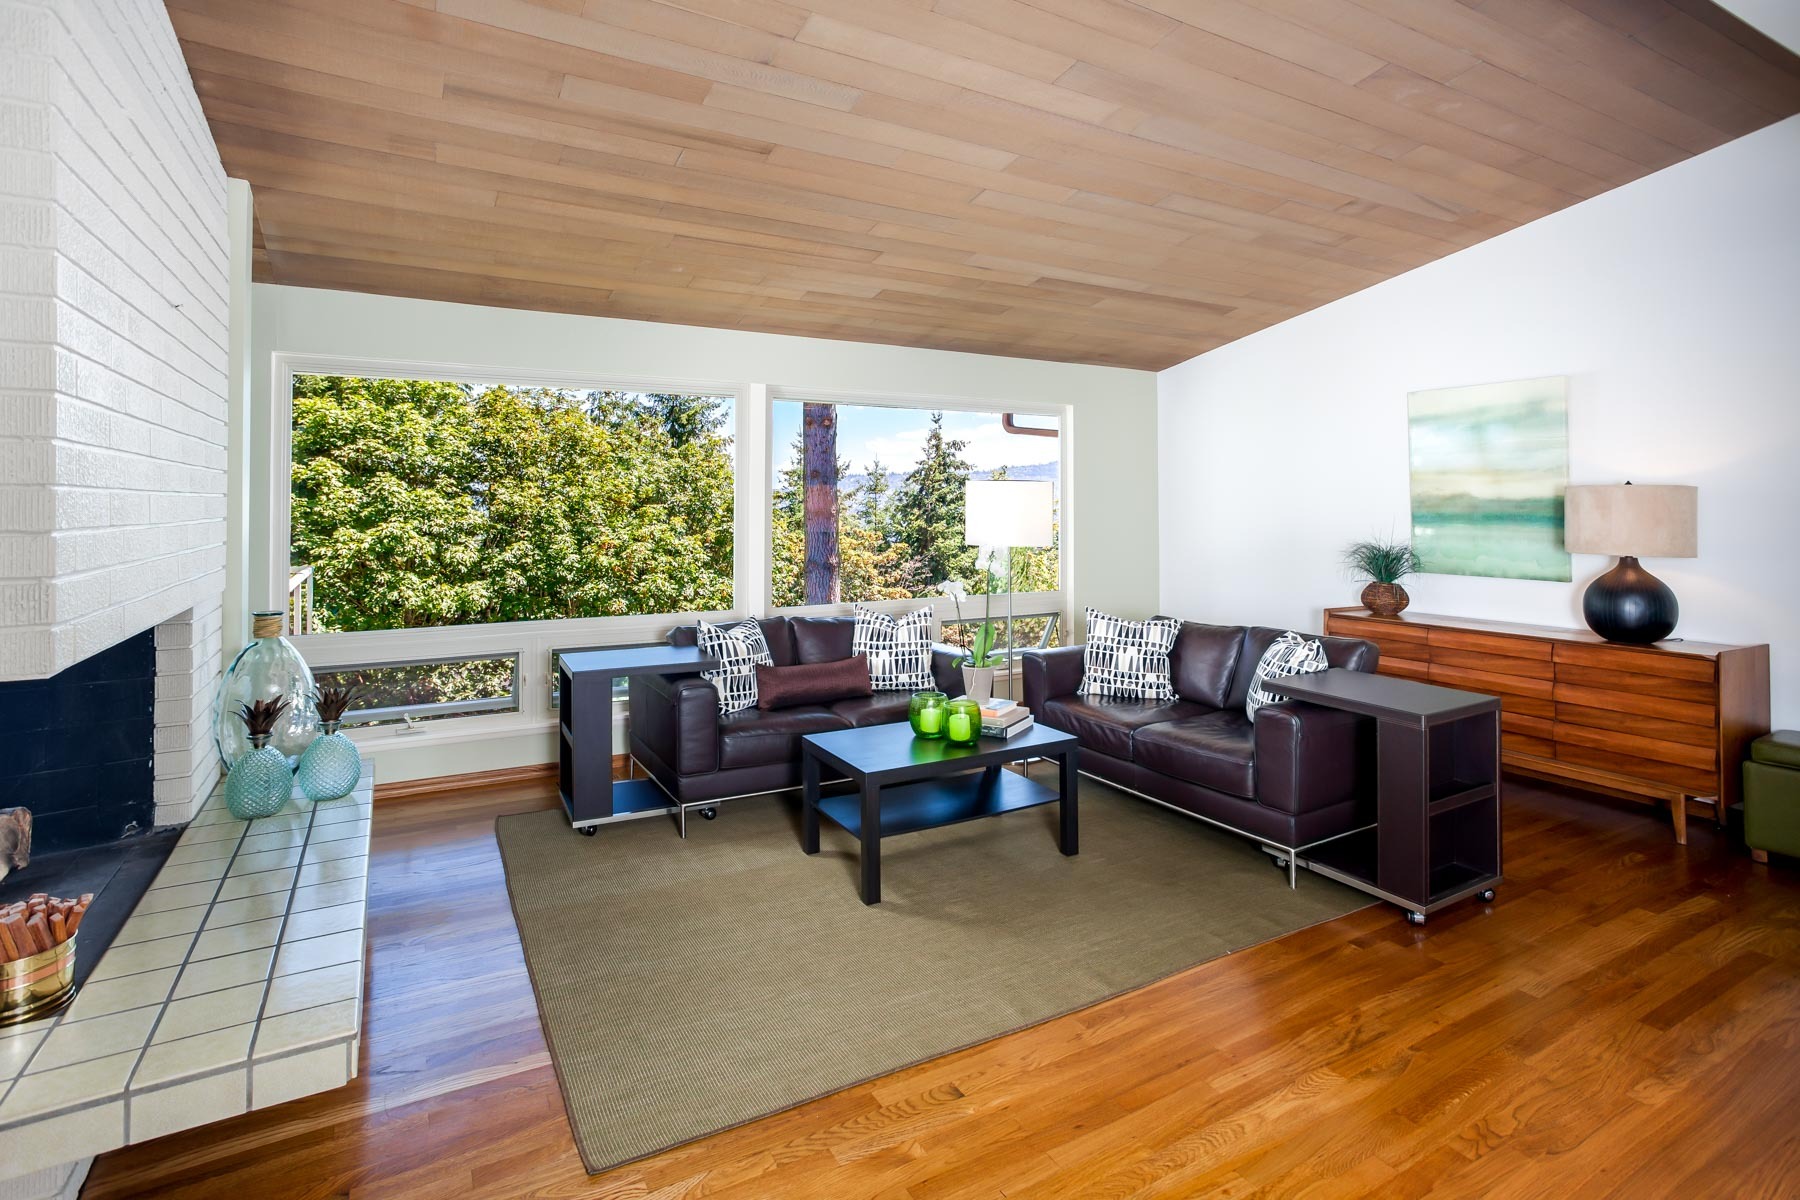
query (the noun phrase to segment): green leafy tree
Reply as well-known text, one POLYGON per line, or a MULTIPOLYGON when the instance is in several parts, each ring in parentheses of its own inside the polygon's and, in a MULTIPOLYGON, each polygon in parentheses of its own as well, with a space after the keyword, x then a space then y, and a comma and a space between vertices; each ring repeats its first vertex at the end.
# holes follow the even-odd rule
POLYGON ((964 544, 964 491, 973 468, 962 456, 967 441, 944 436, 942 412, 933 413, 919 460, 903 479, 894 501, 892 524, 894 539, 907 547, 899 581, 914 595, 923 595, 944 580, 962 580, 973 589, 982 576, 976 565, 976 549, 964 544))
POLYGON ((315 605, 326 629, 356 630, 713 609, 731 604, 733 479, 721 400, 687 396, 681 405, 623 394, 465 385, 430 381, 301 376, 294 391, 293 542, 295 559, 315 567, 315 605))

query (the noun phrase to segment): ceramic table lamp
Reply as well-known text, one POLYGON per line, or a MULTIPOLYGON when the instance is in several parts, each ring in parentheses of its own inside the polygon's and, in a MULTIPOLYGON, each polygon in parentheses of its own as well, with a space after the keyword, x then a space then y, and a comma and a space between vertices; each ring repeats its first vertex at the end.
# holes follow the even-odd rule
POLYGON ((1608 641, 1644 645, 1667 638, 1676 626, 1679 609, 1673 590, 1641 566, 1638 557, 1691 558, 1697 555, 1697 488, 1685 485, 1634 485, 1628 482, 1621 485, 1574 485, 1567 488, 1565 507, 1565 544, 1569 552, 1614 555, 1619 559, 1613 568, 1590 583, 1583 597, 1583 615, 1591 629, 1608 641))

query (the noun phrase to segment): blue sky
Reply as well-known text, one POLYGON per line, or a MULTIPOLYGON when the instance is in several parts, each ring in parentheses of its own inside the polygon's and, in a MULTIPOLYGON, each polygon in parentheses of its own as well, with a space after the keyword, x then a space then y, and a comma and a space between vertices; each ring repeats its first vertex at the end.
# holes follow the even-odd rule
MULTIPOLYGON (((852 473, 865 472, 876 455, 890 472, 904 472, 914 465, 930 424, 930 411, 840 404, 838 438, 840 458, 848 460, 852 473)), ((978 471, 1056 461, 1059 443, 1048 439, 1009 434, 1002 429, 999 414, 946 411, 943 418, 946 436, 968 441, 964 456, 978 471)), ((795 401, 778 401, 773 404, 772 445, 777 468, 786 462, 800 429, 803 405, 795 401)), ((1042 426, 1052 425, 1055 419, 1034 414, 1020 423, 1042 426)))

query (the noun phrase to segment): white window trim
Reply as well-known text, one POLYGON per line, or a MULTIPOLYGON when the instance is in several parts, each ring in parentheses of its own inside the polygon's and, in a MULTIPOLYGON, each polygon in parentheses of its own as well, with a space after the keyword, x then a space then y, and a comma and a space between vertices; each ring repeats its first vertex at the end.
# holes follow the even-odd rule
MULTIPOLYGON (((1072 628, 1068 601, 1073 553, 1073 406, 1028 399, 834 390, 713 380, 625 376, 420 360, 386 359, 277 351, 271 355, 271 391, 264 460, 268 465, 268 574, 251 580, 254 607, 269 610, 285 608, 291 547, 292 389, 296 374, 486 382, 573 389, 720 395, 733 399, 735 447, 733 608, 726 610, 617 617, 561 619, 296 636, 291 640, 314 669, 473 654, 518 655, 518 712, 439 719, 416 727, 438 735, 447 720, 472 737, 534 732, 555 724, 549 701, 549 655, 556 650, 660 642, 671 628, 701 619, 721 621, 750 616, 849 614, 851 604, 773 608, 770 560, 772 486, 776 448, 770 442, 775 400, 995 414, 1006 412, 1057 417, 1060 496, 1059 591, 1013 595, 1013 605, 1019 616, 1060 613, 1065 630, 1072 628)), ((946 596, 869 602, 867 607, 900 612, 930 604, 938 627, 956 618, 955 604, 946 596)), ((353 732, 359 742, 424 737, 403 727, 379 726, 353 732)), ((979 619, 965 600, 964 620, 979 619)), ((1008 597, 1000 592, 993 601, 1002 606, 1008 597)))

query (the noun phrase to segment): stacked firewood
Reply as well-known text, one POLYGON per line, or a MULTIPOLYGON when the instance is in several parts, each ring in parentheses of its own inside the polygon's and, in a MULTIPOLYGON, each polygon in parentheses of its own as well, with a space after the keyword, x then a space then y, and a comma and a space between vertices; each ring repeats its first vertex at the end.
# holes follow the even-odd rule
POLYGON ((63 943, 76 932, 93 897, 92 893, 83 894, 78 900, 57 899, 44 893, 36 893, 24 900, 0 906, 0 961, 8 962, 45 952, 63 943))

